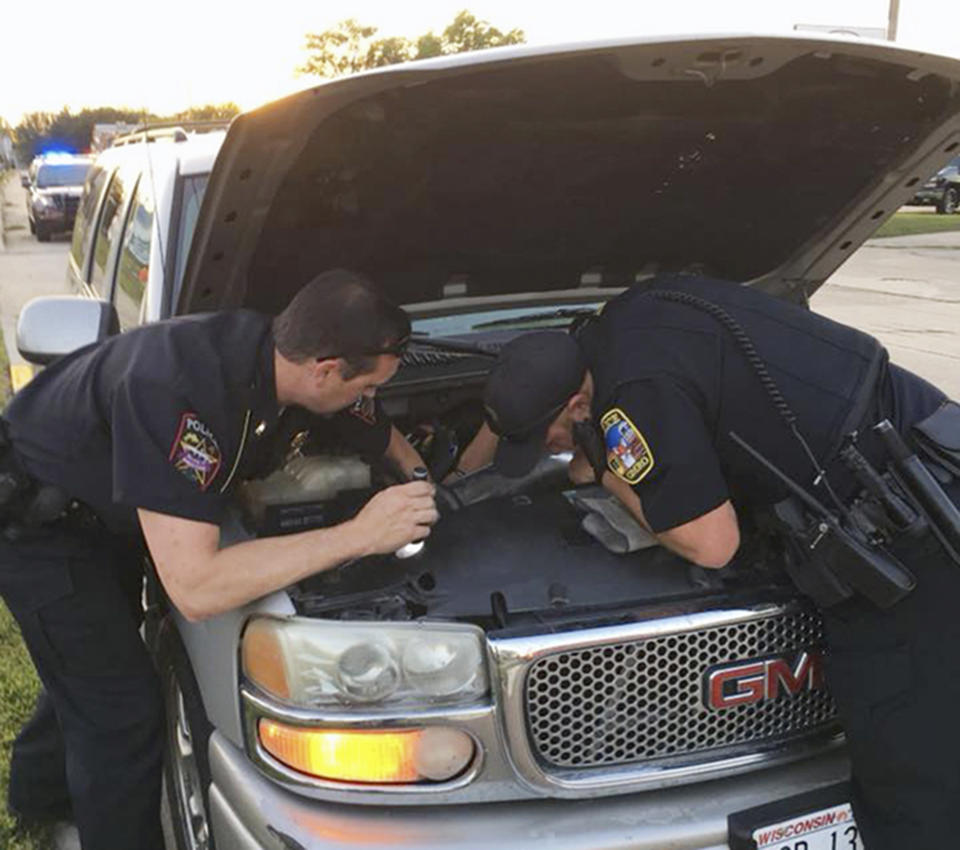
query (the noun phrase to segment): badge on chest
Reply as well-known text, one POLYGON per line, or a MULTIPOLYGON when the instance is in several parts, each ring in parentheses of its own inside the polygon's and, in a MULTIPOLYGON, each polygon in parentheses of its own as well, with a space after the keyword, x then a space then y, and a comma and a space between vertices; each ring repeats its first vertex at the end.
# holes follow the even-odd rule
POLYGON ((614 474, 631 484, 635 484, 642 480, 654 467, 654 458, 646 441, 641 433, 621 409, 613 408, 605 413, 601 418, 600 423, 604 438, 608 466, 614 474))

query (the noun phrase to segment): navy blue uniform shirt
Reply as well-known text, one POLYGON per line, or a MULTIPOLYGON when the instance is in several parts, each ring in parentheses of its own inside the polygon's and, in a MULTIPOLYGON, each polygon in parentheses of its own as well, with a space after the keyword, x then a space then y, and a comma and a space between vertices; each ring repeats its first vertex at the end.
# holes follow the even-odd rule
MULTIPOLYGON (((936 408, 944 395, 922 380, 886 364, 886 353, 873 337, 802 308, 729 282, 682 276, 663 276, 607 302, 599 319, 589 323, 579 335, 595 382, 594 415, 602 433, 608 468, 635 488, 653 531, 664 531, 697 518, 730 499, 737 505, 770 505, 787 496, 786 489, 728 437, 731 430, 737 433, 796 481, 823 500, 826 495, 814 488, 815 470, 728 329, 703 309, 643 294, 650 289, 687 293, 720 306, 742 326, 796 416, 800 430, 821 465, 830 462, 846 430, 874 423, 881 412, 902 427, 936 408), (849 422, 862 387, 882 401, 863 413, 873 421, 849 422), (876 357, 879 371, 870 372, 876 357)), ((846 471, 833 468, 830 482, 841 488, 846 471)))
MULTIPOLYGON (((250 311, 240 310, 187 316, 145 326, 80 350, 54 363, 14 396, 4 413, 18 458, 29 473, 89 505, 114 530, 134 530, 138 508, 216 524, 223 518, 230 494, 266 437, 273 435, 281 413, 276 396, 273 337, 269 317, 250 311)), ((390 428, 377 405, 364 416, 354 415, 337 432, 354 438, 369 454, 384 452, 390 428)))

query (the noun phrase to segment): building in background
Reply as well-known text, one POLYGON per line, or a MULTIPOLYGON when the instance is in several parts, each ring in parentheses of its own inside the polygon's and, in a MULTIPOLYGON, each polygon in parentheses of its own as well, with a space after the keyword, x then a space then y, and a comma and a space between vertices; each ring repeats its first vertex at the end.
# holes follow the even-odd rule
POLYGON ((0 136, 0 168, 15 167, 15 163, 12 138, 5 133, 0 136))
POLYGON ((804 32, 814 32, 879 40, 888 40, 888 28, 882 27, 836 25, 803 24, 794 24, 794 30, 804 32))
POLYGON ((139 125, 121 122, 117 123, 101 123, 95 124, 92 132, 90 148, 92 152, 98 152, 103 150, 110 146, 114 138, 132 131, 139 125))

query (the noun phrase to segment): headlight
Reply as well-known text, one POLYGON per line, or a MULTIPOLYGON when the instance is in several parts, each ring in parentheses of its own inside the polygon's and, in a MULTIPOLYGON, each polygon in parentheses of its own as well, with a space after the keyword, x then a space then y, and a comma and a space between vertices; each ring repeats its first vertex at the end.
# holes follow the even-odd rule
POLYGON ((389 706, 405 703, 451 704, 473 702, 486 695, 488 688, 481 629, 467 625, 445 624, 338 622, 296 618, 284 620, 254 618, 246 627, 242 641, 242 662, 244 675, 267 694, 298 707, 332 707, 346 705, 389 706))
POLYGON ((37 195, 34 200, 34 204, 38 207, 43 208, 53 208, 57 206, 54 197, 46 195, 37 195))

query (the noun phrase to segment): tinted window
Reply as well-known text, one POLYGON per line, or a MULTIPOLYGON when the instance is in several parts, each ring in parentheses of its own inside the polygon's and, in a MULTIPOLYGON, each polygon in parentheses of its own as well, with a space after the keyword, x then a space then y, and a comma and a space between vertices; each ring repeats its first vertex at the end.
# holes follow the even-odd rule
POLYGON ((36 183, 39 188, 46 188, 62 186, 78 186, 83 184, 91 163, 72 163, 70 164, 47 164, 41 165, 37 173, 36 183))
POLYGON ((154 215, 154 205, 147 179, 140 179, 133 199, 123 235, 114 292, 114 300, 122 329, 126 330, 139 324, 141 307, 148 276, 150 258, 152 226, 154 215))
POLYGON ((89 250, 92 225, 95 218, 98 201, 108 174, 101 166, 94 166, 89 173, 82 200, 77 215, 73 232, 71 254, 79 269, 81 274, 85 273, 85 261, 89 250))
POLYGON ((203 174, 184 178, 182 188, 179 221, 176 250, 176 271, 174 292, 178 293, 203 196, 209 179, 209 174, 203 174))
POLYGON ((93 246, 93 264, 90 277, 90 284, 98 294, 105 294, 104 286, 107 266, 112 247, 120 234, 122 223, 121 213, 131 188, 132 176, 127 169, 120 169, 115 174, 108 188, 103 204, 93 246))

